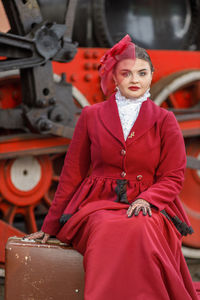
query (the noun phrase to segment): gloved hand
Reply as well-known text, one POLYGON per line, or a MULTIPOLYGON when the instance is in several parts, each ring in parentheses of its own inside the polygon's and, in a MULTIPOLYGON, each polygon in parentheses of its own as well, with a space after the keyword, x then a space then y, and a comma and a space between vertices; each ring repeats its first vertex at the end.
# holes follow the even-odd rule
POLYGON ((146 200, 142 199, 138 199, 132 203, 129 207, 127 211, 127 213, 128 217, 132 217, 133 213, 136 217, 138 215, 141 210, 142 210, 144 216, 148 215, 146 214, 148 213, 151 218, 152 214, 152 210, 151 212, 150 202, 149 204, 146 200))
POLYGON ((27 239, 40 239, 40 238, 42 239, 41 243, 46 243, 50 237, 50 235, 46 233, 44 233, 41 229, 40 231, 27 235, 22 238, 27 239))

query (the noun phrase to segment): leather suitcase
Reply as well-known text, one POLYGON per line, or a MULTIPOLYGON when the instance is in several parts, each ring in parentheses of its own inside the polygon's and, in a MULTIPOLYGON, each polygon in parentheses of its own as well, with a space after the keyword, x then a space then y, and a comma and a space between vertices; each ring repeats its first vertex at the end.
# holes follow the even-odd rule
POLYGON ((6 245, 5 283, 5 300, 63 300, 84 299, 84 281, 83 256, 71 247, 64 244, 55 239, 49 239, 48 244, 43 244, 38 240, 30 240, 13 237, 10 237, 6 245))

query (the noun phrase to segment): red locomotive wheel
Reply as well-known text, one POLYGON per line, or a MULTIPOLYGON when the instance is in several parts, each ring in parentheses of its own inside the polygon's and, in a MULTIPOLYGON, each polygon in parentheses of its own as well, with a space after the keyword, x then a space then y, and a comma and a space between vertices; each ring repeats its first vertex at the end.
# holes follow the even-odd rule
POLYGON ((42 156, 38 157, 30 156, 24 156, 9 160, 4 160, 0 161, 0 190, 3 197, 4 198, 11 203, 17 206, 25 206, 32 205, 38 202, 48 189, 51 183, 52 175, 52 168, 51 161, 48 156, 42 156))
POLYGON ((182 108, 189 108, 194 107, 199 104, 200 88, 200 69, 187 69, 185 70, 179 71, 171 74, 161 79, 154 84, 151 89, 151 94, 152 98, 156 104, 165 108, 173 108, 177 109, 182 108))
MULTIPOLYGON (((200 69, 191 69, 177 72, 163 78, 153 85, 151 92, 152 97, 156 104, 168 109, 191 109, 191 113, 198 112, 199 101, 200 97, 200 69)), ((194 251, 193 247, 200 249, 200 203, 199 199, 200 187, 200 170, 187 168, 185 175, 185 179, 183 188, 180 194, 180 198, 182 202, 189 219, 194 230, 193 234, 188 236, 183 239, 183 243, 187 246, 187 256, 193 258, 200 258, 198 249, 194 257, 194 251)), ((185 139, 186 151, 187 155, 200 160, 200 144, 196 132, 188 122, 188 130, 191 134, 191 137, 189 133, 185 139)))
POLYGON ((13 159, 0 161, 0 214, 3 221, 25 232, 30 233, 38 230, 45 215, 53 199, 59 179, 59 175, 63 164, 64 156, 62 152, 58 154, 35 156, 24 156, 13 159))
MULTIPOLYGON (((185 245, 200 248, 200 201, 199 197, 200 185, 200 170, 191 169, 187 168, 186 171, 185 175, 185 179, 183 189, 180 195, 183 205, 188 216, 192 226, 194 230, 194 234, 185 237, 183 241, 185 245)), ((190 139, 187 146, 187 141, 186 143, 186 147, 187 155, 189 155, 198 159, 200 159, 200 142, 195 139, 194 140, 190 139)))

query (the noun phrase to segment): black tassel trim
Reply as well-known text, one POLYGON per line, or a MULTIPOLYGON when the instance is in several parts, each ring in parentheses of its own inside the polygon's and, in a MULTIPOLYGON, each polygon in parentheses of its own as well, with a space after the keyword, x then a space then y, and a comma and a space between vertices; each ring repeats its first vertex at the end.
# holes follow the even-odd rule
POLYGON ((72 214, 63 214, 60 218, 60 220, 59 221, 62 226, 72 217, 72 214))
POLYGON ((183 236, 187 236, 187 234, 192 234, 194 231, 192 227, 187 225, 186 223, 181 221, 177 216, 171 217, 169 216, 165 210, 161 210, 161 213, 166 216, 169 220, 171 220, 177 229, 181 234, 183 236))
POLYGON ((117 202, 129 204, 128 199, 127 201, 127 196, 126 192, 127 188, 127 180, 123 179, 117 179, 117 185, 115 189, 115 191, 117 194, 117 200, 114 202, 117 202))

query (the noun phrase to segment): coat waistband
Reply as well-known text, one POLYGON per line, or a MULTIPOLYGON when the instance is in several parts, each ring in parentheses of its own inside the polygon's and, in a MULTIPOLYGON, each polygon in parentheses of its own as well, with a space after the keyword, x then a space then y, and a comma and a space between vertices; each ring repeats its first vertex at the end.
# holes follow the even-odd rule
POLYGON ((127 176, 122 178, 122 177, 111 174, 107 174, 101 175, 95 173, 91 173, 89 176, 89 177, 94 178, 104 179, 119 180, 126 182, 129 181, 141 182, 145 182, 153 184, 154 181, 152 176, 140 174, 130 175, 132 176, 126 175, 127 176))

